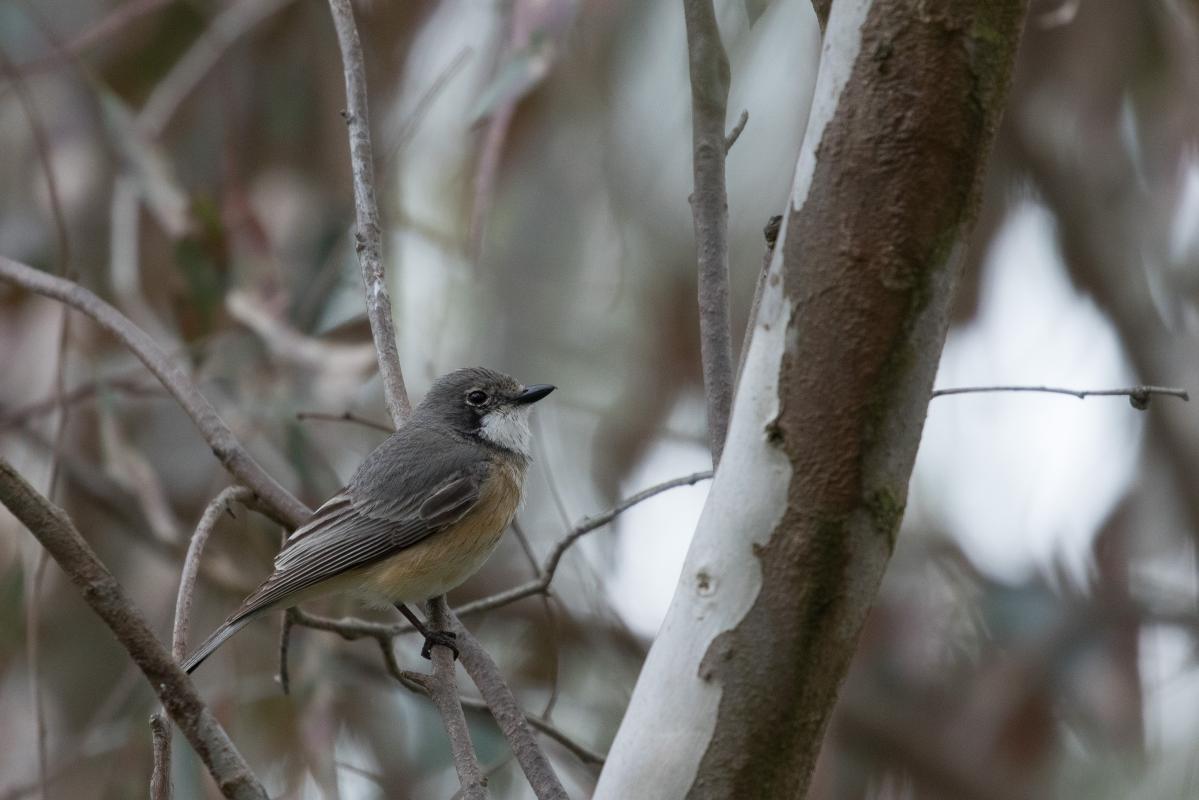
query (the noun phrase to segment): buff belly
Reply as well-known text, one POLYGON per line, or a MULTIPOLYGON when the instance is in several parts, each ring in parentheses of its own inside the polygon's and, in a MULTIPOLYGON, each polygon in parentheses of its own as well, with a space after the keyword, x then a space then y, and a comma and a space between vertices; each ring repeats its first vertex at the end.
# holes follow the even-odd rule
POLYGON ((481 568, 498 544, 520 505, 524 474, 523 468, 496 461, 490 475, 481 488, 479 502, 460 521, 387 559, 357 571, 355 576, 356 592, 367 602, 380 604, 415 603, 443 594, 460 585, 481 568))

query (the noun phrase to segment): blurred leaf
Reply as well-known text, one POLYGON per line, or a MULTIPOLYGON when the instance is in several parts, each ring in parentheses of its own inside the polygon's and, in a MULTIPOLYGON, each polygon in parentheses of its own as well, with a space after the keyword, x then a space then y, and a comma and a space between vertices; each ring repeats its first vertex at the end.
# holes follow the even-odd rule
POLYGON ((192 233, 178 240, 175 246, 175 260, 186 281, 186 293, 176 309, 180 319, 180 328, 189 341, 213 332, 218 312, 223 308, 224 296, 228 286, 228 262, 225 235, 218 209, 212 202, 198 197, 193 207, 196 224, 192 233))
POLYGON ((102 118, 108 136, 140 190, 142 199, 165 232, 174 240, 189 234, 193 226, 189 210, 190 203, 188 196, 175 175, 173 167, 158 144, 143 134, 133 113, 118 95, 98 85, 97 90, 101 100, 102 118))
POLYGON ((548 74, 556 54, 556 49, 551 38, 543 33, 534 33, 528 46, 512 53, 506 62, 502 64, 490 84, 485 87, 469 116, 471 126, 477 125, 502 107, 519 101, 540 84, 548 74))

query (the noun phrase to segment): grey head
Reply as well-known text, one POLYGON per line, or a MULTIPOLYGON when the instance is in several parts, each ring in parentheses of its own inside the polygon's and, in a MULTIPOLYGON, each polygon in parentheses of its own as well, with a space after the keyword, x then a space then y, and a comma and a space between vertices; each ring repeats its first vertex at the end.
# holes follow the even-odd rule
POLYGON ((448 426, 456 432, 478 439, 482 444, 515 453, 527 458, 530 454, 531 436, 527 419, 532 404, 548 395, 556 387, 545 384, 525 386, 507 375, 481 366, 456 370, 442 376, 435 381, 414 413, 423 420, 448 426))

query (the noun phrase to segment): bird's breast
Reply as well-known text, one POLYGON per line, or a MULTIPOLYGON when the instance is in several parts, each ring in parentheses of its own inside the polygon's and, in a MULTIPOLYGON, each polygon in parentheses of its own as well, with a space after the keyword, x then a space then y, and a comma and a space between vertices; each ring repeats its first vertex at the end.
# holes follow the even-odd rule
POLYGON ((525 468, 506 459, 496 459, 491 462, 487 477, 482 483, 478 501, 459 521, 365 570, 363 588, 368 596, 388 602, 419 602, 445 593, 458 586, 480 569, 495 548, 516 513, 522 498, 525 468))

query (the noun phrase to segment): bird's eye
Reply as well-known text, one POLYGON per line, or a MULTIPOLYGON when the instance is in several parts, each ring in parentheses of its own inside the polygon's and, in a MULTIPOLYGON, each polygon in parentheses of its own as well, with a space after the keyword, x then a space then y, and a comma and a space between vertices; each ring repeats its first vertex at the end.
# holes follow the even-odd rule
POLYGON ((472 406, 478 407, 486 404, 489 398, 487 393, 481 390, 476 389, 467 393, 466 398, 468 404, 472 406))

